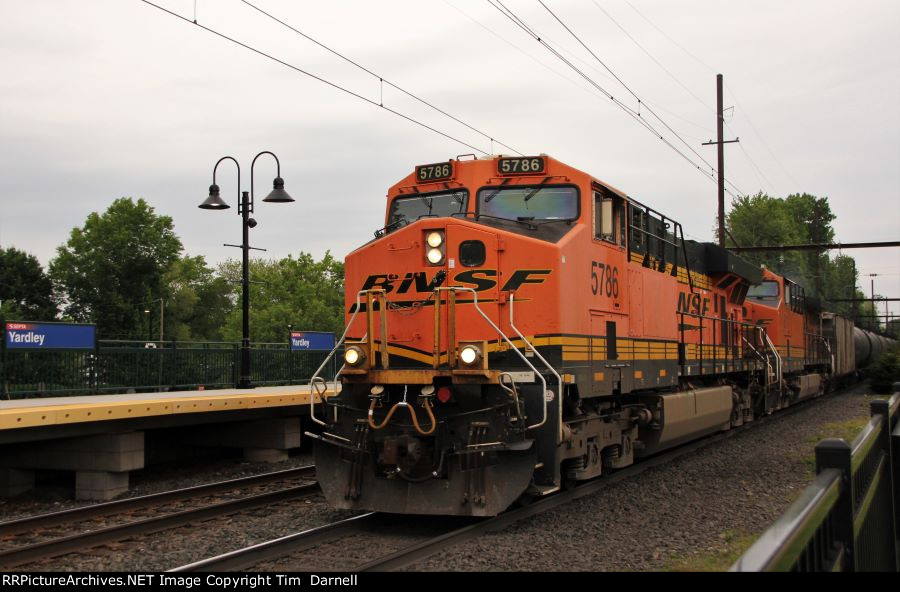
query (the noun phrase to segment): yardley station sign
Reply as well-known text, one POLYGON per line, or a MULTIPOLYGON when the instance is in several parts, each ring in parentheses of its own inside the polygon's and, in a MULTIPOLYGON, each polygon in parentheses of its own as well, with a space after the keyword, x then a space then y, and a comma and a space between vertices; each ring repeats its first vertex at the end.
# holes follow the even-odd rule
POLYGON ((94 349, 95 345, 96 334, 95 325, 60 323, 39 323, 7 322, 5 328, 5 345, 7 349, 94 349))
POLYGON ((321 351, 328 351, 334 348, 335 337, 334 333, 305 331, 293 331, 291 334, 291 350, 296 351, 300 350, 321 351))

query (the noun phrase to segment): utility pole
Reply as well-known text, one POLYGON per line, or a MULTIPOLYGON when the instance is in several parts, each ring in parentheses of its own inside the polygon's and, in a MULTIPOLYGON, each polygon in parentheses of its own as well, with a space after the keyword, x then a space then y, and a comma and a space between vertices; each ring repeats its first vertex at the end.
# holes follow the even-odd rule
MULTIPOLYGON (((869 275, 871 279, 871 288, 872 310, 873 314, 877 314, 876 304, 874 294, 874 277, 877 277, 879 275, 876 273, 870 273, 869 275)), ((875 328, 878 329, 879 322, 877 318, 875 318, 875 328)))
POLYGON ((724 143, 730 143, 739 142, 739 138, 732 140, 724 141, 724 119, 723 96, 723 75, 717 74, 717 142, 709 141, 701 145, 717 145, 718 159, 718 245, 725 248, 725 201, 724 203, 725 189, 724 158, 724 143))

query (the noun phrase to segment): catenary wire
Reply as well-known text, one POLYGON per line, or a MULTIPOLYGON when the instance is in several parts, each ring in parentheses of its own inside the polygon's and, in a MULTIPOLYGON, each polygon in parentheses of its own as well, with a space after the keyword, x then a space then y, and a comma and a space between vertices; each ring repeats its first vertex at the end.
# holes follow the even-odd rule
POLYGON ((385 84, 411 98, 447 117, 490 140, 513 151, 517 154, 522 155, 518 150, 496 139, 496 137, 480 130, 422 98, 392 82, 348 57, 321 42, 247 0, 239 0, 244 4, 329 52, 374 77, 385 84))
MULTIPOLYGON (((714 171, 717 170, 701 155, 676 131, 664 120, 635 92, 592 50, 588 46, 566 23, 543 2, 543 0, 538 0, 539 4, 589 53, 593 57, 638 101, 639 105, 643 105, 650 114, 655 118, 672 134, 692 153, 709 168, 714 171)), ((725 182, 733 188, 739 193, 744 193, 726 178, 725 182)), ((502 2, 498 1, 502 5, 502 2)))
MULTIPOLYGON (((187 23, 192 24, 223 39, 282 65, 360 100, 383 109, 405 120, 476 151, 482 154, 489 154, 486 151, 416 119, 399 111, 386 106, 346 88, 294 65, 216 30, 198 23, 194 23, 192 20, 148 0, 139 0, 144 3, 160 10, 187 23)), ((492 140, 499 143, 496 139, 492 140)))
MULTIPOLYGON (((628 0, 623 0, 636 14, 676 47, 693 60, 712 73, 717 73, 715 69, 691 52, 667 33, 649 18, 628 0)), ((747 111, 743 109, 733 89, 726 83, 725 86, 737 106, 742 109, 742 112, 753 132, 760 141, 766 151, 779 167, 792 182, 799 185, 795 178, 787 169, 777 157, 754 125, 747 111)))
POLYGON ((621 25, 614 17, 595 0, 591 0, 595 7, 599 10, 627 37, 649 58, 673 80, 689 94, 709 111, 715 113, 714 109, 695 93, 685 84, 658 60, 621 25))
MULTIPOLYGON (((711 172, 707 174, 702 166, 693 160, 670 141, 634 109, 617 99, 608 91, 543 40, 541 36, 533 30, 499 0, 487 0, 489 4, 533 38, 595 88, 638 123, 653 134, 661 141, 714 183, 715 168, 709 166, 711 172)), ((733 197, 737 197, 727 189, 725 190, 733 197)))

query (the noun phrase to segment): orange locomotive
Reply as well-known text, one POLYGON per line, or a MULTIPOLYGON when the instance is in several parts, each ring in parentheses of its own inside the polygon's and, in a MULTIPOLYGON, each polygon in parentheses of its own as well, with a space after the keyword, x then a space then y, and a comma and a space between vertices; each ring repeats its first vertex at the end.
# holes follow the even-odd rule
MULTIPOLYGON (((385 226, 374 239, 346 257, 347 330, 338 343, 345 348, 340 390, 313 419, 322 425, 316 448, 317 477, 329 501, 336 507, 425 514, 496 515, 521 497, 550 494, 568 481, 584 480, 632 463, 636 458, 743 422, 820 390, 830 362, 812 323, 803 324, 804 312, 774 310, 763 293, 747 301, 748 290, 774 277, 715 245, 685 241, 679 224, 583 172, 545 155, 534 157, 492 157, 424 165, 389 189, 385 226)), ((317 374, 312 383, 321 391, 325 382, 317 374)))

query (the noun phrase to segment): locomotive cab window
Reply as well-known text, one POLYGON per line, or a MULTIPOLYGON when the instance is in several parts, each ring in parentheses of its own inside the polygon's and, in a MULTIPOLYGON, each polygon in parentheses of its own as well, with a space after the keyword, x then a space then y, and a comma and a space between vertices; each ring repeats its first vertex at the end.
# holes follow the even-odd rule
POLYGON ((604 196, 599 192, 594 192, 594 234, 595 238, 615 243, 615 226, 613 200, 609 197, 604 196))
POLYGON ((569 222, 578 218, 579 209, 577 188, 571 187, 555 187, 541 186, 535 187, 518 186, 514 187, 480 189, 478 193, 478 215, 506 221, 532 223, 569 222))
POLYGON ((624 246, 624 207, 623 200, 595 190, 594 195, 594 237, 600 240, 624 246))
POLYGON ((748 299, 770 306, 777 306, 780 294, 779 282, 770 280, 765 280, 758 285, 751 286, 747 294, 748 299))
POLYGON ((803 312, 805 299, 805 290, 799 285, 785 281, 785 290, 786 300, 789 296, 789 305, 791 310, 798 313, 803 312))
POLYGON ((407 225, 421 218, 444 217, 449 217, 455 214, 465 213, 468 201, 468 191, 461 190, 428 194, 397 197, 391 202, 387 223, 386 230, 391 231, 407 225))

